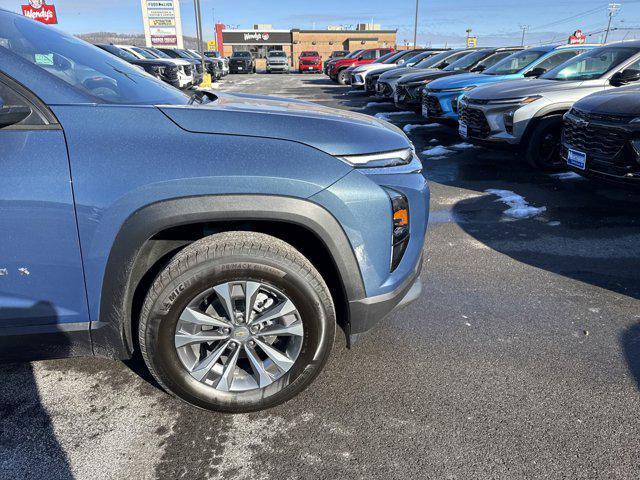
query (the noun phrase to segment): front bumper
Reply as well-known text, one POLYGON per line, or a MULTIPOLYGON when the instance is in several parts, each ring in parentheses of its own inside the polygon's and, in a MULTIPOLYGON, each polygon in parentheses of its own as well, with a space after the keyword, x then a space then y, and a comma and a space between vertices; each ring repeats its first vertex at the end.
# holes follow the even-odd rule
POLYGON ((392 98, 394 94, 394 89, 392 85, 386 82, 378 81, 375 85, 376 96, 382 98, 392 98))
POLYGON ((267 64, 267 69, 270 71, 289 71, 289 65, 285 64, 267 64))
POLYGON ((360 73, 353 74, 352 72, 351 77, 351 85, 352 87, 363 88, 365 85, 365 77, 360 73))
POLYGON ((321 72, 322 68, 321 64, 311 65, 301 65, 303 64, 299 65, 299 69, 301 72, 306 71, 321 72))
POLYGON ((394 96, 394 102, 397 108, 402 109, 409 109, 421 111, 422 101, 422 93, 423 85, 418 85, 406 86, 398 83, 394 96))
POLYGON ((422 114, 430 120, 445 124, 455 124, 459 121, 458 106, 459 99, 465 92, 444 93, 442 92, 434 93, 427 90, 422 98, 422 114))
POLYGON ((355 301, 349 302, 349 312, 351 323, 351 327, 348 333, 349 339, 349 345, 352 346, 370 329, 383 319, 395 311, 404 307, 416 301, 421 295, 423 287, 420 275, 422 269, 423 261, 422 257, 420 257, 414 272, 400 285, 392 292, 377 296, 355 301))

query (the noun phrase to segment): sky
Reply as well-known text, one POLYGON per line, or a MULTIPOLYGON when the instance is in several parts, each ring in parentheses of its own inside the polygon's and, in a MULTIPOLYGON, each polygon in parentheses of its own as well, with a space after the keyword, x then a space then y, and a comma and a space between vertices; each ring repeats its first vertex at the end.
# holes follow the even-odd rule
MULTIPOLYGON (((520 25, 528 25, 525 44, 563 42, 577 27, 588 33, 603 30, 607 23, 607 0, 420 0, 418 43, 435 46, 456 46, 463 43, 467 28, 473 29, 473 34, 478 36, 480 46, 498 46, 520 44, 521 36, 520 25)), ((415 4, 413 0, 201 0, 205 41, 213 38, 213 20, 241 28, 251 28, 254 23, 269 24, 278 29, 303 28, 324 28, 328 25, 365 23, 373 21, 386 29, 398 29, 398 42, 412 41, 415 4)), ((73 34, 96 32, 143 33, 140 0, 46 0, 56 6, 59 20, 59 28, 73 34)), ((614 32, 609 39, 640 38, 640 0, 617 0, 621 5, 620 11, 613 19, 614 32)), ((184 34, 195 37, 195 28, 193 0, 180 0, 184 34)), ((0 0, 0 8, 16 11, 28 0, 0 0)), ((589 37, 589 41, 601 41, 600 33, 589 37)))

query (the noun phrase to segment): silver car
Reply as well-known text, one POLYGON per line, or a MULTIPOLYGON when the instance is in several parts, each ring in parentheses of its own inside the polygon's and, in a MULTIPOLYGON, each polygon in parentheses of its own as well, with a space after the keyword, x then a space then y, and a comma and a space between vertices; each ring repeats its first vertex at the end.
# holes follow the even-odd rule
POLYGON ((564 166, 560 153, 560 139, 563 116, 575 102, 590 94, 640 81, 640 41, 611 44, 591 50, 572 59, 551 70, 537 79, 528 79, 504 82, 474 89, 463 96, 459 102, 459 132, 463 138, 474 143, 485 145, 521 147, 525 152, 528 163, 538 168, 552 170, 564 166))
POLYGON ((277 50, 272 50, 267 53, 266 60, 266 72, 270 73, 274 72, 289 73, 289 63, 288 58, 285 52, 277 50))

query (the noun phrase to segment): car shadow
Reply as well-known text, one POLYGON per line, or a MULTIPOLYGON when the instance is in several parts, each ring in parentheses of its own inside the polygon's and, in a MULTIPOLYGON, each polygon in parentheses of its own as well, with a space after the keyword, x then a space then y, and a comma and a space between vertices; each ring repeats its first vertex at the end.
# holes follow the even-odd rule
MULTIPOLYGON (((0 390, 0 478, 5 479, 34 478, 49 478, 59 480, 72 480, 74 476, 67 456, 56 436, 51 416, 43 405, 32 363, 2 363, 0 367, 0 375, 3 381, 0 390)), ((0 308, 0 322, 15 318, 27 319, 41 316, 55 318, 57 312, 49 302, 39 302, 28 308, 0 308)), ((69 356, 71 352, 71 341, 66 342, 63 335, 56 345, 56 356, 69 356)))
POLYGON ((630 372, 635 380, 636 387, 640 392, 640 322, 636 321, 633 325, 627 328, 622 334, 620 338, 620 342, 630 372))

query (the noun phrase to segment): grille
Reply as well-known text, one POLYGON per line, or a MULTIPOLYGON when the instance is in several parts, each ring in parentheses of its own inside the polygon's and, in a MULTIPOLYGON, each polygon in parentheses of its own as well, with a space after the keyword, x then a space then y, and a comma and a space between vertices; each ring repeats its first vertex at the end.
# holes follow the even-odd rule
POLYGON ((629 116, 611 115, 592 113, 585 112, 575 108, 573 108, 570 113, 574 116, 588 121, 601 121, 609 123, 620 124, 626 124, 630 122, 630 121, 637 116, 629 116))
POLYGON ((396 88, 396 92, 398 99, 402 100, 409 95, 409 93, 406 87, 401 85, 397 85, 396 88))
POLYGON ((192 67, 190 66, 186 66, 186 65, 182 68, 184 68, 184 73, 188 76, 192 74, 192 67))
POLYGON ((486 138, 490 135, 490 127, 483 112, 479 110, 460 105, 459 108, 459 115, 460 121, 464 123, 467 127, 468 134, 470 137, 481 138, 479 139, 486 138))
POLYGON ((423 98, 423 103, 426 107, 428 116, 431 117, 438 117, 443 116, 444 112, 438 99, 438 98, 432 95, 425 95, 423 98))
POLYGON ((366 88, 369 92, 375 90, 375 86, 379 76, 373 75, 368 75, 365 80, 366 88))
POLYGON ((168 68, 170 67, 164 69, 164 76, 167 80, 172 81, 174 81, 178 79, 178 73, 177 68, 168 68))
POLYGON ((585 119, 575 120, 568 116, 564 123, 563 138, 564 143, 570 147, 585 153, 597 156, 613 158, 618 155, 627 141, 627 137, 624 131, 608 126, 599 126, 588 123, 585 119))
POLYGON ((318 62, 311 60, 302 60, 300 61, 301 65, 314 65, 318 62))
POLYGON ((203 68, 201 64, 197 64, 196 66, 196 70, 198 74, 202 74, 203 72, 203 68))

